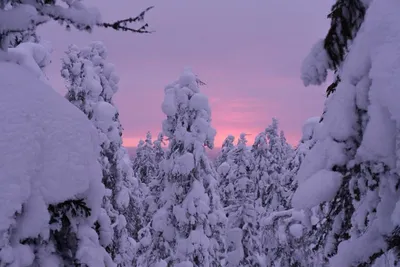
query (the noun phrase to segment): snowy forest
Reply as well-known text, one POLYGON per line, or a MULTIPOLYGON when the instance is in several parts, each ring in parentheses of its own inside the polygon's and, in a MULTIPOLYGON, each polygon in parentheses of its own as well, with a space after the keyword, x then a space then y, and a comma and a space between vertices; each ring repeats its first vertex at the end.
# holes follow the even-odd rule
POLYGON ((122 142, 123 130, 114 98, 119 89, 119 78, 112 63, 107 59, 107 48, 101 40, 80 47, 71 43, 62 60, 60 73, 68 93, 62 96, 53 89, 45 72, 50 61, 51 47, 38 35, 38 28, 51 21, 60 22, 60 32, 72 28, 90 33, 100 27, 126 34, 152 34, 146 16, 151 8, 142 11, 138 16, 114 21, 104 21, 96 7, 87 7, 82 0, 0 0, 0 267, 245 267, 333 267, 400 266, 400 104, 400 2, 393 0, 335 0, 328 17, 330 24, 324 39, 317 40, 304 59, 299 75, 304 86, 325 84, 330 74, 334 76, 332 84, 327 87, 323 113, 304 121, 301 138, 295 146, 289 145, 275 117, 256 137, 254 143, 249 144, 245 128, 240 136, 227 135, 221 149, 213 147, 216 132, 208 97, 202 93, 204 82, 191 69, 184 67, 163 90, 164 99, 160 106, 164 116, 161 133, 147 133, 139 143, 134 157, 130 157, 122 142), (209 158, 208 150, 219 149, 217 158, 209 158))

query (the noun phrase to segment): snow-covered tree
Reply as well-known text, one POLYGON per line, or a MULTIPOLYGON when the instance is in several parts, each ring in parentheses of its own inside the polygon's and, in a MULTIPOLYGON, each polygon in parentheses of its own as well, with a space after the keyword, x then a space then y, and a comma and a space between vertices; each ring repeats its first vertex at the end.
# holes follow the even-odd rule
POLYGON ((231 150, 235 147, 234 142, 234 136, 230 135, 223 141, 221 152, 217 158, 215 162, 215 166, 217 170, 218 176, 219 174, 218 181, 219 184, 218 189, 218 193, 220 197, 222 205, 224 208, 228 206, 230 200, 233 196, 233 187, 230 183, 229 176, 228 178, 230 168, 230 164, 228 161, 228 155, 231 150))
POLYGON ((221 164, 225 162, 227 162, 228 154, 235 146, 234 143, 235 137, 232 135, 228 135, 223 142, 221 147, 221 151, 220 152, 215 160, 215 167, 218 169, 221 164))
MULTIPOLYGON (((68 91, 66 98, 85 113, 96 128, 100 139, 99 145, 101 149, 99 156, 99 161, 102 165, 103 177, 103 182, 108 192, 103 201, 103 206, 113 226, 113 232, 112 243, 107 242, 107 247, 116 263, 120 266, 131 266, 133 260, 134 242, 133 238, 139 229, 138 206, 138 181, 134 176, 130 160, 127 152, 122 146, 122 128, 118 116, 118 112, 112 101, 113 96, 118 90, 118 78, 115 73, 113 65, 106 62, 107 50, 101 42, 93 42, 87 47, 80 49, 75 46, 70 46, 62 63, 62 74, 66 81, 68 91)), ((99 220, 100 233, 102 230, 102 224, 99 220)))
MULTIPOLYGON (((298 184, 295 178, 306 155, 314 145, 316 141, 314 134, 315 129, 318 125, 320 121, 320 117, 313 117, 308 119, 307 119, 303 125, 302 130, 302 136, 299 143, 295 149, 293 154, 287 162, 287 166, 285 167, 287 171, 285 174, 285 179, 290 188, 289 190, 291 194, 294 193, 297 188, 298 184)), ((291 202, 291 196, 289 200, 291 202)))
POLYGON ((168 151, 162 165, 160 176, 164 187, 159 205, 159 210, 154 214, 149 230, 151 238, 143 252, 141 266, 156 266, 162 262, 169 266, 220 266, 224 256, 224 250, 222 237, 224 233, 224 216, 216 190, 216 175, 205 153, 205 147, 212 148, 216 131, 211 126, 211 113, 207 97, 200 93, 196 77, 190 70, 186 70, 179 79, 165 88, 165 97, 161 108, 168 118, 163 122, 163 132, 169 141, 168 151))
POLYGON ((155 157, 155 163, 157 167, 157 169, 159 169, 159 165, 165 157, 165 149, 163 148, 164 142, 164 137, 163 133, 159 133, 158 137, 156 138, 158 139, 153 142, 153 146, 155 157))
MULTIPOLYGON (((293 208, 306 210, 318 205, 324 206, 327 210, 327 217, 318 224, 313 236, 316 237, 317 247, 324 255, 330 266, 370 266, 377 258, 398 248, 399 232, 399 155, 399 121, 400 113, 396 102, 400 73, 398 65, 399 56, 396 51, 400 43, 400 21, 396 12, 400 7, 399 2, 388 0, 382 1, 371 1, 363 23, 349 50, 341 68, 341 79, 334 94, 330 95, 326 102, 322 125, 316 133, 318 137, 315 144, 305 157, 298 173, 299 186, 292 200, 293 208)), ((393 257, 399 258, 396 252, 393 257)))
POLYGON ((228 201, 228 206, 226 209, 228 216, 227 235, 226 239, 227 243, 227 266, 261 266, 260 260, 261 246, 259 239, 259 226, 257 218, 257 214, 255 205, 256 201, 256 186, 254 181, 251 177, 252 165, 251 153, 247 145, 246 134, 242 133, 239 138, 237 146, 228 153, 228 160, 230 167, 228 178, 230 183, 229 186, 233 188, 233 193, 228 201))
POLYGON ((251 152, 254 166, 252 170, 251 176, 255 183, 256 197, 256 207, 259 213, 265 213, 267 202, 267 189, 270 183, 269 178, 268 170, 269 162, 270 155, 269 154, 268 143, 265 131, 257 135, 254 141, 251 152))
POLYGON ((292 153, 290 146, 286 141, 283 134, 278 131, 278 120, 273 117, 272 123, 265 130, 268 141, 268 167, 267 165, 268 180, 266 189, 266 197, 264 205, 267 207, 267 213, 285 209, 289 207, 287 200, 289 193, 287 190, 288 182, 284 180, 286 171, 285 166, 292 153))
POLYGON ((372 0, 336 0, 335 4, 332 7, 331 12, 328 17, 331 21, 330 28, 325 38, 317 42, 313 47, 310 53, 304 61, 302 68, 302 78, 305 85, 307 86, 311 84, 316 85, 320 85, 326 81, 328 70, 333 70, 335 73, 335 80, 327 89, 327 95, 335 91, 335 89, 340 81, 340 69, 352 43, 363 23, 366 11, 371 1, 372 0))
POLYGON ((133 167, 136 177, 138 177, 140 181, 146 185, 149 185, 150 181, 154 178, 157 172, 158 167, 156 163, 154 147, 151 134, 150 132, 147 132, 145 141, 141 140, 138 145, 136 152, 136 156, 133 162, 133 167))
POLYGON ((110 28, 115 30, 128 31, 136 33, 147 33, 148 25, 143 23, 145 13, 152 7, 146 9, 136 17, 134 17, 109 23, 103 21, 98 10, 94 8, 89 8, 85 6, 81 0, 23 0, 2 0, 0 3, 0 23, 2 26, 0 30, 0 50, 5 51, 10 47, 15 46, 24 41, 32 41, 37 39, 36 30, 37 27, 49 21, 56 21, 63 25, 68 29, 72 26, 78 30, 91 32, 95 27, 110 28), (139 27, 129 27, 130 23, 139 23, 139 27))
MULTIPOLYGON (((0 198, 2 205, 0 209, 0 266, 63 266, 114 267, 113 261, 101 244, 102 239, 95 230, 95 223, 102 219, 101 205, 105 187, 101 182, 101 171, 97 158, 98 150, 98 136, 83 114, 70 104, 39 78, 36 71, 44 67, 43 52, 35 45, 12 51, 8 56, 17 58, 22 49, 29 49, 21 55, 27 59, 16 64, 14 60, 7 62, 0 61, 0 87, 4 89, 0 101, 1 116, 0 121, 0 148, 2 152, 0 156, 0 198)), ((110 225, 106 223, 102 224, 108 229, 110 225)), ((99 235, 106 235, 105 231, 99 235)))
MULTIPOLYGON (((286 206, 276 211, 270 210, 262 215, 260 219, 263 231, 263 236, 261 240, 263 244, 264 252, 266 255, 266 266, 280 266, 284 267, 297 266, 322 266, 319 260, 317 253, 312 251, 313 244, 312 232, 303 226, 304 216, 303 211, 293 211, 290 206, 286 206)), ((289 204, 293 194, 297 187, 297 181, 294 179, 306 154, 311 148, 316 141, 313 137, 315 128, 318 125, 320 118, 310 118, 303 125, 303 134, 300 143, 296 148, 293 155, 288 159, 286 168, 281 179, 285 181, 285 189, 287 192, 285 202, 289 204)), ((312 220, 314 224, 320 219, 323 219, 323 213, 317 206, 311 210, 313 216, 312 220)))

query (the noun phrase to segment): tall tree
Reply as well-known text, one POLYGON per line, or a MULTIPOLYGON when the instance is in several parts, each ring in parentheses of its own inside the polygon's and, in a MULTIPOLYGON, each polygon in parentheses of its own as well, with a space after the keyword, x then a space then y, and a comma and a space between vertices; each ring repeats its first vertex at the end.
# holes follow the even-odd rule
POLYGON ((228 135, 223 142, 221 147, 221 151, 215 161, 215 167, 217 168, 223 163, 227 161, 228 153, 235 147, 234 143, 235 137, 232 135, 228 135))
MULTIPOLYGON (((135 237, 139 227, 138 210, 138 181, 133 175, 132 167, 127 152, 122 146, 122 127, 118 118, 119 114, 113 103, 113 96, 118 90, 118 78, 115 73, 113 65, 106 62, 107 50, 101 42, 95 42, 86 47, 80 49, 75 46, 70 46, 62 65, 62 74, 66 81, 68 91, 66 98, 85 113, 96 128, 101 141, 99 145, 101 149, 99 158, 103 171, 103 182, 109 193, 104 197, 103 206, 112 222, 114 231, 111 245, 107 241, 107 247, 116 263, 120 266, 131 266, 133 260, 134 244, 132 237, 135 237)), ((100 221, 100 230, 102 226, 100 221)))
POLYGON ((272 124, 267 127, 265 131, 268 141, 268 168, 267 166, 268 179, 266 191, 266 197, 265 204, 267 208, 267 212, 269 212, 286 209, 289 205, 287 201, 287 197, 289 193, 287 190, 287 183, 284 178, 286 170, 285 165, 292 152, 290 147, 284 138, 284 134, 279 134, 278 124, 278 120, 274 118, 272 120, 272 124))
POLYGON ((136 177, 138 177, 140 181, 146 185, 148 185, 155 176, 157 171, 154 147, 151 134, 152 133, 148 132, 144 141, 140 141, 137 147, 136 156, 133 162, 133 167, 136 177))
POLYGON ((227 245, 228 245, 227 258, 227 265, 232 267, 241 266, 261 266, 260 260, 261 246, 259 240, 259 236, 257 214, 255 205, 256 195, 256 186, 254 181, 251 177, 252 165, 251 153, 247 145, 246 134, 242 133, 239 138, 237 146, 229 152, 228 159, 231 165, 229 176, 229 180, 234 189, 233 197, 229 201, 229 205, 226 209, 228 214, 227 245))
POLYGON ((154 141, 153 145, 154 145, 153 147, 155 155, 155 162, 157 166, 157 169, 159 169, 159 164, 164 160, 165 156, 165 150, 163 147, 163 145, 165 145, 164 141, 164 137, 163 133, 159 133, 157 140, 154 141))
POLYGON ((207 97, 200 93, 199 87, 196 76, 189 70, 185 71, 178 80, 165 88, 165 96, 162 109, 167 116, 163 123, 163 132, 169 141, 169 145, 160 175, 165 187, 160 200, 160 209, 154 214, 150 229, 152 240, 144 253, 148 256, 143 257, 146 261, 141 266, 153 266, 158 262, 164 262, 171 266, 220 266, 223 259, 224 248, 220 235, 223 234, 224 217, 216 190, 216 175, 205 153, 205 147, 212 148, 216 131, 211 126, 211 113, 207 97))
POLYGON ((371 2, 363 24, 363 30, 358 33, 343 63, 340 81, 334 94, 329 97, 325 105, 325 113, 317 142, 306 156, 299 171, 299 186, 292 200, 293 206, 298 209, 307 209, 321 204, 328 210, 326 218, 318 224, 314 235, 317 239, 317 248, 324 252, 325 258, 331 266, 370 266, 377 258, 398 248, 399 210, 399 151, 399 113, 397 105, 393 99, 398 95, 397 88, 400 70, 398 66, 399 57, 396 52, 400 42, 398 33, 400 22, 395 10, 400 8, 399 2, 387 0, 371 2))
POLYGON ((233 198, 234 189, 229 178, 230 163, 228 160, 228 156, 231 150, 235 148, 234 141, 234 136, 230 135, 223 141, 221 153, 217 158, 215 163, 219 177, 218 182, 219 184, 218 191, 221 201, 223 207, 226 208, 229 204, 230 199, 233 198))
POLYGON ((251 150, 254 167, 251 175, 255 183, 256 189, 256 207, 259 213, 263 214, 266 210, 267 200, 267 189, 270 183, 269 178, 268 170, 269 162, 270 155, 269 154, 268 143, 265 131, 257 135, 252 146, 252 150, 251 150))

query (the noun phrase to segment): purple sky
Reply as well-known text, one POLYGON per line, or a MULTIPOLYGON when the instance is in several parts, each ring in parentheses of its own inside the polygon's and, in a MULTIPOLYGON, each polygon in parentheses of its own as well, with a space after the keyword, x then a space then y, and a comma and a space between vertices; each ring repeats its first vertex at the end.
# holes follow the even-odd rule
POLYGON ((163 99, 165 85, 177 79, 185 66, 189 66, 207 85, 201 89, 209 97, 212 109, 213 125, 217 130, 216 146, 220 145, 222 140, 229 134, 237 135, 241 132, 252 134, 249 138, 251 143, 256 134, 264 129, 271 121, 271 117, 277 117, 290 142, 295 145, 299 139, 303 122, 311 116, 319 116, 322 112, 324 98, 325 86, 304 88, 300 76, 301 63, 313 44, 320 38, 324 37, 328 27, 327 15, 333 1, 310 0, 280 1, 254 0, 250 1, 236 0, 204 0, 200 1, 164 0, 151 1, 147 0, 86 0, 88 5, 97 5, 108 21, 135 15, 149 5, 155 5, 155 9, 148 14, 147 21, 156 32, 150 35, 141 35, 97 29, 91 34, 74 31, 64 34, 60 26, 55 24, 47 25, 40 30, 42 38, 52 42, 54 50, 52 64, 47 71, 53 85, 60 93, 65 94, 64 85, 59 73, 60 59, 70 42, 82 47, 92 41, 102 40, 109 50, 109 61, 116 65, 117 72, 120 77, 120 90, 116 96, 115 101, 120 111, 120 116, 124 129, 124 143, 128 146, 135 146, 149 129, 155 137, 161 129, 161 123, 165 116, 161 113, 161 103, 163 99))

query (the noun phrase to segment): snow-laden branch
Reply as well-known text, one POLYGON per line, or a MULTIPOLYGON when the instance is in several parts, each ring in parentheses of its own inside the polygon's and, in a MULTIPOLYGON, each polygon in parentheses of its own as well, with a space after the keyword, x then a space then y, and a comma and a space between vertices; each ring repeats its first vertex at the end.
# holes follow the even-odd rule
POLYGON ((273 212, 267 217, 265 217, 261 220, 261 224, 263 227, 271 225, 277 220, 282 217, 292 217, 294 210, 295 209, 290 209, 288 210, 273 212))
POLYGON ((147 12, 153 8, 153 6, 147 8, 137 16, 111 22, 103 22, 99 11, 95 8, 88 8, 81 1, 73 0, 62 0, 67 6, 58 5, 56 0, 52 1, 21 0, 17 3, 13 0, 7 9, 0 9, 0 34, 1 48, 7 51, 9 35, 15 33, 20 33, 28 31, 35 31, 36 27, 50 20, 56 21, 63 25, 68 29, 72 26, 81 31, 86 31, 90 32, 94 27, 111 28, 120 31, 127 31, 137 33, 151 33, 148 29, 149 25, 143 21, 147 12))

